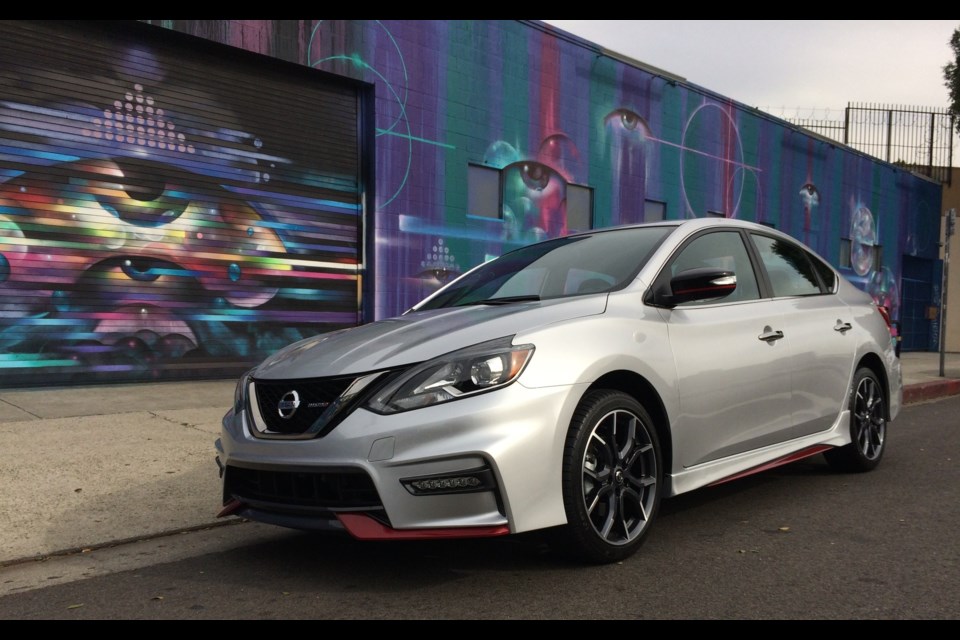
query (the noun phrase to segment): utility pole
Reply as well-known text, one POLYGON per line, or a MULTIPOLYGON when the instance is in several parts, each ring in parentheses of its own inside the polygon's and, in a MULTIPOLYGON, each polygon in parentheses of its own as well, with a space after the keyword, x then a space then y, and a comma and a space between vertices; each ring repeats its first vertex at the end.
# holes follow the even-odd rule
POLYGON ((944 247, 944 260, 942 274, 940 321, 940 327, 939 331, 940 343, 939 376, 944 377, 945 352, 946 338, 945 334, 946 326, 947 302, 948 297, 947 293, 950 253, 950 240, 955 231, 956 223, 956 209, 952 208, 946 212, 945 242, 944 247))

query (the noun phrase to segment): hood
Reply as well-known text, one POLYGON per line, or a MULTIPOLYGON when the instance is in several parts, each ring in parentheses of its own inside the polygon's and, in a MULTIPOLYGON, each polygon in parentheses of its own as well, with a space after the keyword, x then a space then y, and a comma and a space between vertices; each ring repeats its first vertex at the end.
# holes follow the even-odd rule
POLYGON ((323 334, 294 343, 265 359, 255 370, 255 377, 262 379, 290 379, 350 375, 414 364, 468 346, 569 319, 603 313, 607 298, 606 293, 537 302, 526 302, 503 305, 476 305, 414 312, 404 315, 334 332, 323 334))

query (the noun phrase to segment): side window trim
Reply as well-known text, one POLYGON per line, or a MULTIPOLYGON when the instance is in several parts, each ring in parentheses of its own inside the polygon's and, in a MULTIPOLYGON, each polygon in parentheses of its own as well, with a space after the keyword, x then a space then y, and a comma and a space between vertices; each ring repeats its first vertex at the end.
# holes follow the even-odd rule
POLYGON ((740 231, 741 236, 751 260, 760 293, 761 299, 770 299, 774 297, 773 288, 767 272, 766 266, 758 249, 751 236, 753 232, 742 228, 740 231))
POLYGON ((839 276, 833 267, 816 255, 808 253, 808 258, 813 264, 816 275, 820 282, 822 294, 827 295, 835 293, 838 289, 838 280, 839 276), (830 271, 833 275, 833 283, 830 287, 824 280, 822 274, 824 270, 830 271), (817 267, 822 265, 822 269, 817 267))

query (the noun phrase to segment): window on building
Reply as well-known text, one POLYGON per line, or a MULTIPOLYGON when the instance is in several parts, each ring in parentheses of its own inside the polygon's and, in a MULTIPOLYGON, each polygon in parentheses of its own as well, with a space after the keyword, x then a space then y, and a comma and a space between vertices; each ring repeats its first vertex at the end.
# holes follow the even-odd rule
POLYGON ((468 215, 478 216, 496 219, 501 219, 501 178, 500 171, 493 168, 470 164, 468 168, 468 215))
POLYGON ((567 228, 569 232, 590 230, 593 226, 593 193, 591 188, 573 184, 568 184, 566 190, 566 202, 567 228))
POLYGON ((644 205, 644 222, 654 222, 666 220, 666 203, 664 202, 653 200, 645 200, 644 205))
POLYGON ((850 268, 862 275, 866 274, 869 270, 879 270, 882 266, 882 245, 872 245, 858 244, 854 251, 852 241, 848 238, 841 238, 840 247, 839 266, 842 268, 850 268))
MULTIPOLYGON (((468 178, 467 215, 502 220, 504 205, 509 194, 504 193, 505 186, 504 171, 483 165, 468 164, 468 178)), ((585 231, 594 228, 593 213, 593 189, 587 186, 568 183, 564 185, 566 205, 566 219, 568 232, 585 231)))

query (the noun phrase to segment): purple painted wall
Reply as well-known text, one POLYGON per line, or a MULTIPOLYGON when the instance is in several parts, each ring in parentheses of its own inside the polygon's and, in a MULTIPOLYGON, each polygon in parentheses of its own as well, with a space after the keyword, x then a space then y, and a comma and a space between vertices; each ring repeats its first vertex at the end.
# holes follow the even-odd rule
MULTIPOLYGON (((531 21, 348 20, 225 21, 141 21, 160 44, 179 32, 289 63, 301 76, 278 66, 239 66, 233 86, 212 88, 211 119, 229 102, 244 122, 217 129, 220 143, 238 144, 231 136, 256 136, 266 126, 246 100, 274 98, 281 106, 276 135, 257 138, 276 147, 246 150, 256 162, 293 167, 285 182, 245 186, 224 177, 239 160, 207 152, 203 165, 187 161, 179 164, 229 186, 231 199, 241 192, 245 223, 219 239, 168 233, 154 249, 176 257, 181 272, 153 271, 161 297, 200 272, 231 295, 200 297, 202 305, 178 312, 165 308, 168 332, 191 340, 152 359, 129 353, 121 363, 101 362, 105 376, 170 377, 195 374, 186 351, 220 358, 211 375, 254 363, 287 340, 400 313, 458 273, 511 248, 573 230, 573 195, 591 194, 594 227, 645 221, 661 212, 668 219, 720 214, 770 224, 804 241, 900 317, 903 263, 908 259, 914 272, 937 261, 941 186, 813 135, 697 86, 613 59, 591 44, 531 21), (356 172, 338 188, 323 190, 315 182, 334 146, 313 143, 327 131, 349 128, 304 96, 331 81, 311 68, 372 86, 373 185, 364 185, 356 172), (468 186, 471 165, 499 171, 502 188, 494 217, 472 209, 468 186), (365 214, 368 260, 361 264, 361 241, 347 229, 357 228, 365 214), (272 241, 245 249, 248 228, 272 241), (253 276, 238 283, 229 267, 240 257, 239 272, 253 276), (363 277, 369 294, 356 299, 363 277)), ((117 157, 116 140, 64 144, 61 131, 46 122, 29 142, 33 160, 25 160, 22 127, 8 100, 0 117, 0 142, 7 151, 0 172, 0 311, 0 364, 26 382, 69 369, 81 333, 93 348, 116 347, 137 336, 135 318, 121 318, 130 326, 78 319, 70 305, 84 271, 44 271, 55 228, 78 235, 83 227, 56 216, 58 194, 26 203, 20 191, 31 170, 80 159, 117 157), (36 339, 38 327, 54 336, 41 344, 36 339), (66 317, 76 322, 66 334, 60 324, 66 317), (67 289, 52 280, 66 277, 67 289)), ((86 255, 100 265, 123 259, 130 252, 99 239, 90 247, 58 246, 63 263, 86 255)), ((144 262, 140 272, 96 280, 112 282, 111 296, 143 295, 144 262)), ((97 238, 116 238, 115 225, 132 222, 120 214, 86 221, 97 238)), ((102 109, 102 101, 65 82, 57 103, 78 102, 102 109)), ((128 77, 130 87, 182 84, 184 71, 170 65, 166 80, 128 77)), ((184 122, 179 128, 198 145, 215 142, 205 124, 184 122)), ((173 155, 145 145, 140 150, 145 161, 170 163, 173 155)), ((128 347, 156 356, 160 349, 141 338, 128 347)), ((150 42, 127 46, 130 54, 152 56, 150 42)), ((233 222, 210 219, 207 224, 223 229, 233 222)), ((20 91, 28 82, 26 74, 12 80, 20 91)), ((66 206, 76 206, 88 196, 73 196, 66 206)), ((39 101, 21 100, 42 115, 39 101)), ((225 62, 233 58, 220 49, 213 54, 225 62)), ((104 68, 115 54, 105 46, 104 68)), ((923 287, 910 300, 927 296, 923 287)))

